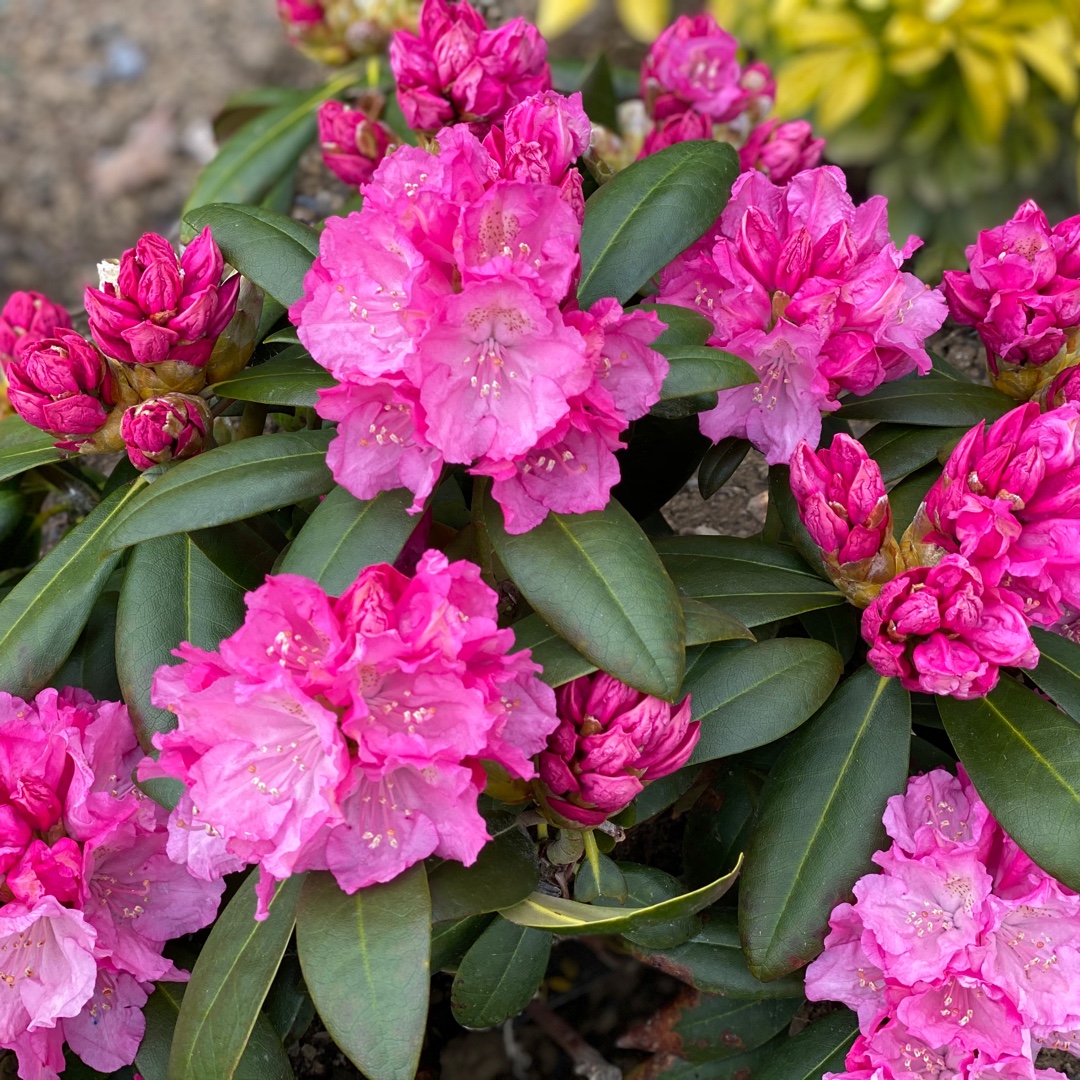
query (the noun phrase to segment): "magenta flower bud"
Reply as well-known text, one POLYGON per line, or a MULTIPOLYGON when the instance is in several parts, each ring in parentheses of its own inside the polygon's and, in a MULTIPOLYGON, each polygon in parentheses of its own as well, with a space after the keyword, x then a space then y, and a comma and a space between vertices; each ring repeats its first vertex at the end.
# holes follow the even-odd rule
POLYGON ((391 131, 384 125, 370 118, 360 109, 350 108, 335 99, 321 104, 318 115, 319 139, 324 161, 329 169, 346 184, 361 186, 369 181, 376 167, 397 140, 391 131))
POLYGON ((1065 369, 1056 376, 1045 391, 1043 397, 1045 410, 1049 410, 1071 402, 1080 404, 1080 366, 1073 366, 1065 369))
POLYGON ((209 446, 212 427, 212 418, 208 408, 201 398, 179 393, 171 393, 139 403, 126 410, 121 421, 121 434, 127 449, 129 459, 136 468, 143 470, 174 460, 182 460, 197 455, 209 446))
POLYGON ((36 341, 7 367, 8 396, 14 410, 30 424, 57 436, 79 436, 93 434, 105 424, 109 406, 116 402, 116 386, 105 359, 94 345, 72 330, 58 330, 56 336, 36 341))
POLYGON ((323 22, 325 15, 322 5, 318 0, 278 0, 277 8, 279 16, 288 28, 306 29, 323 22))
POLYGON ((587 826, 595 826, 627 806, 648 783, 678 770, 688 761, 699 737, 699 724, 691 722, 689 696, 678 707, 636 690, 602 672, 575 680, 555 692, 560 725, 551 735, 539 759, 540 779, 546 789, 546 803, 563 818, 587 826))
POLYGON ((92 335, 106 355, 129 364, 156 364, 169 361, 200 367, 205 364, 218 337, 234 315, 241 277, 237 274, 221 284, 224 260, 208 226, 191 242, 179 258, 164 237, 146 233, 134 247, 123 254, 114 281, 104 280, 101 289, 87 288, 84 298, 92 335))
POLYGON ((862 635, 870 648, 866 658, 876 671, 887 677, 899 677, 903 686, 911 690, 966 699, 984 696, 997 684, 1000 666, 1035 668, 1040 655, 1031 637, 1021 598, 1009 590, 988 586, 979 570, 960 555, 949 554, 933 567, 920 566, 905 571, 886 584, 862 616, 862 635))
POLYGON ((21 291, 12 294, 0 311, 0 371, 13 360, 20 358, 33 343, 55 335, 57 330, 72 328, 71 320, 66 310, 40 293, 21 291))
POLYGON ((639 157, 647 157, 679 142, 692 140, 711 139, 713 135, 713 121, 707 116, 691 108, 683 112, 673 114, 657 122, 645 137, 639 157))
POLYGON ((739 152, 740 164, 743 171, 754 169, 764 172, 774 183, 784 184, 799 172, 816 166, 820 163, 826 140, 814 138, 811 124, 805 120, 781 121, 774 118, 756 126, 739 152))
POLYGON ((581 155, 588 149, 591 135, 591 124, 582 107, 582 95, 578 93, 567 96, 548 90, 522 101, 507 112, 503 124, 506 148, 503 175, 510 178, 558 184, 581 155))

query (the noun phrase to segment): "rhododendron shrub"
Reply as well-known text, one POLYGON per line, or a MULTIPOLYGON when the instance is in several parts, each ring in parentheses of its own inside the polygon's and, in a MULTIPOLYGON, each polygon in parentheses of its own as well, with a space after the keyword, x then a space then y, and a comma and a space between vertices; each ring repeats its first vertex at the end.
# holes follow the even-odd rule
POLYGON ((706 14, 678 19, 647 53, 640 86, 606 64, 548 66, 546 42, 528 22, 452 0, 281 0, 290 38, 337 64, 397 32, 388 63, 341 65, 317 88, 241 97, 216 126, 223 146, 192 187, 178 235, 132 235, 120 260, 104 258, 80 314, 30 290, 5 299, 0 321, 5 416, 0 419, 0 1040, 22 1080, 114 1073, 122 1080, 288 1079, 314 1048, 341 1055, 372 1080, 450 1072, 446 1047, 494 1027, 519 1072, 527 1045, 540 1071, 901 1080, 1047 1080, 1080 1045, 1080 554, 1080 387, 1072 353, 1073 221, 1053 227, 1034 204, 976 241, 969 270, 928 286, 906 264, 921 241, 889 237, 903 215, 830 164, 806 121, 772 116, 769 68, 706 14), (1003 389, 977 384, 936 351, 949 305, 989 340, 1003 389), (629 1030, 617 994, 601 1028, 580 1005, 644 978, 649 967, 686 986, 629 1030), (763 511, 757 535, 739 535, 692 505, 699 495, 763 511), (806 997, 847 1004, 805 1026, 806 997))

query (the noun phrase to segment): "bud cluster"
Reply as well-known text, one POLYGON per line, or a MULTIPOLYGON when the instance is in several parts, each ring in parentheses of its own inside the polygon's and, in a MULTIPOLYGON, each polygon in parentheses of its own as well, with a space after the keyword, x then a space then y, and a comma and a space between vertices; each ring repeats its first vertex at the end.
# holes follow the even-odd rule
MULTIPOLYGON (((211 443, 211 416, 199 393, 207 384, 227 379, 247 363, 254 340, 241 344, 225 332, 236 313, 242 278, 237 273, 223 281, 224 259, 208 227, 178 257, 164 236, 146 234, 115 263, 101 263, 101 287, 87 289, 84 298, 91 340, 74 331, 68 313, 37 293, 15 293, 0 311, 0 363, 11 408, 27 422, 53 436, 59 449, 80 453, 101 453, 127 449, 130 460, 139 469, 197 454, 211 443)), ((251 310, 241 313, 251 323, 251 310)))

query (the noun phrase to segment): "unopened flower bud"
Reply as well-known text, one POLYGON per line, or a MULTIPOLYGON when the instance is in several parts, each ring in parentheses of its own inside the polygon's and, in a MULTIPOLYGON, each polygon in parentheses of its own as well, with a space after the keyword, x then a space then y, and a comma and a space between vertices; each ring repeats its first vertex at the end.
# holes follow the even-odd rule
POLYGON ((398 140, 384 124, 370 118, 362 109, 351 108, 339 101, 333 100, 322 103, 318 115, 319 139, 325 164, 344 183, 357 186, 366 184, 388 151, 398 140))
POLYGON ((195 456, 209 446, 212 418, 208 408, 202 398, 176 393, 171 393, 134 405, 123 414, 121 432, 130 460, 140 471, 174 460, 181 460, 195 456))
POLYGON ((0 311, 0 371, 13 360, 19 358, 34 342, 53 336, 59 329, 71 329, 72 323, 66 310, 38 292, 19 291, 12 294, 0 311))
MULTIPOLYGON (((210 385, 230 379, 246 367, 257 343, 257 334, 264 303, 264 291, 247 278, 242 278, 235 315, 219 336, 207 364, 199 372, 205 376, 206 384, 210 385)), ((201 385, 181 392, 197 393, 201 385)))
POLYGON ((415 29, 417 16, 418 0, 278 0, 278 12, 292 44, 312 58, 328 65, 342 65, 357 57, 384 52, 391 34, 398 29, 415 29))
POLYGON ((208 226, 188 245, 179 259, 163 236, 145 233, 134 248, 125 252, 114 272, 110 273, 100 289, 88 288, 84 296, 92 335, 106 355, 130 364, 160 364, 168 361, 200 367, 207 362, 216 339, 233 316, 240 283, 238 274, 221 283, 224 260, 208 226))
POLYGON ((866 606, 884 583, 895 575, 898 550, 892 531, 892 515, 880 469, 859 442, 842 433, 836 435, 829 449, 812 450, 807 442, 801 440, 790 461, 790 482, 801 519, 814 543, 820 547, 825 568, 836 585, 859 606, 866 606))
POLYGON ((743 171, 754 169, 764 172, 774 183, 784 184, 798 172, 817 166, 821 159, 825 144, 825 139, 814 139, 811 125, 805 120, 782 121, 773 118, 755 127, 739 152, 740 164, 743 171))
POLYGON ((7 367, 8 393, 13 408, 27 422, 49 433, 62 437, 88 436, 105 424, 110 406, 118 399, 115 380, 105 359, 95 346, 73 330, 58 330, 56 336, 37 341, 7 367))
POLYGON ((1080 366, 1070 366, 1059 372, 1049 384, 1040 392, 1038 399, 1045 411, 1051 410, 1067 403, 1075 403, 1080 404, 1080 366))
POLYGON ((559 724, 539 758, 540 779, 546 790, 545 801, 562 818, 586 826, 595 826, 627 806, 648 783, 678 770, 689 760, 699 736, 699 725, 690 719, 690 697, 677 706, 635 690, 604 672, 577 679, 556 691, 559 724))

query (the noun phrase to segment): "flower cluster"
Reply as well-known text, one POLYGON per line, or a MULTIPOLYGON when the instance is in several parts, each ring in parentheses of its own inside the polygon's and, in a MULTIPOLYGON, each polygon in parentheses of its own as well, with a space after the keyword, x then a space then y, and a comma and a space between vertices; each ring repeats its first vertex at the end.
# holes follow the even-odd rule
POLYGON ((799 172, 782 188, 757 171, 742 174, 715 228, 663 270, 657 300, 698 309, 715 323, 711 343, 745 358, 761 375, 760 383, 720 392, 717 408, 700 415, 701 431, 715 441, 731 436, 747 437, 772 463, 786 463, 802 438, 816 447, 821 433, 821 411, 836 410, 840 391, 865 394, 887 380, 931 368, 923 342, 945 321, 946 305, 940 293, 899 268, 921 242, 913 236, 898 250, 889 239, 885 198, 876 196, 855 208, 841 170, 828 166, 799 172))
POLYGON ((625 808, 643 789, 645 784, 677 771, 688 762, 700 735, 699 723, 690 721, 690 697, 677 706, 636 690, 603 672, 581 677, 561 687, 556 694, 559 727, 551 734, 539 760, 539 772, 545 793, 543 801, 561 817, 580 825, 593 826, 625 808))
POLYGON ((20 1075, 28 1080, 53 1080, 64 1067, 64 1042, 92 1069, 108 1074, 132 1062, 146 1025, 141 1011, 155 980, 181 981, 187 977, 161 954, 166 941, 208 925, 216 915, 223 883, 197 880, 167 857, 166 812, 135 789, 129 777, 142 754, 123 704, 95 701, 82 690, 43 690, 32 703, 0 692, 0 868, 5 876, 0 918, 0 981, 7 985, 0 1002, 0 1045, 16 1050, 20 1075))
POLYGON ((239 349, 222 335, 235 316, 242 278, 237 274, 221 282, 225 261, 208 227, 178 257, 164 237, 148 233, 116 263, 101 263, 102 288, 87 288, 85 297, 92 342, 71 329, 67 315, 35 294, 14 294, 0 317, 0 343, 11 405, 27 422, 51 434, 62 449, 75 452, 110 452, 127 447, 132 463, 143 470, 169 446, 168 455, 154 460, 186 457, 203 450, 209 441, 209 413, 197 394, 207 383, 227 378, 246 363, 252 348, 239 349), (219 336, 229 347, 222 363, 213 361, 219 336))
POLYGON ((339 599, 331 599, 310 580, 290 575, 274 576, 247 597, 247 618, 212 654, 185 643, 176 652, 182 663, 157 670, 151 699, 176 714, 178 729, 153 738, 161 759, 141 763, 139 777, 172 776, 188 787, 169 821, 169 854, 209 881, 246 864, 260 865, 260 915, 264 918, 275 880, 309 869, 329 869, 346 892, 389 879, 431 854, 471 864, 489 837, 476 803, 486 778, 480 760, 494 761, 522 780, 534 776, 532 759, 556 725, 553 691, 538 680, 528 652, 509 653, 515 635, 496 626, 497 594, 480 581, 478 567, 428 551, 411 579, 385 564, 367 568, 339 599))
POLYGON ((397 85, 398 101, 409 127, 432 135, 448 124, 465 123, 481 137, 513 107, 527 98, 551 88, 551 74, 546 59, 547 44, 537 29, 519 17, 496 29, 488 29, 483 16, 466 0, 423 0, 417 34, 398 30, 390 44, 390 61, 397 85))
POLYGON ((401 29, 413 29, 416 24, 418 0, 277 0, 277 10, 292 44, 314 59, 330 65, 342 65, 355 58, 384 51, 392 32, 401 29))
POLYGON ((857 1011, 861 1033, 846 1057, 846 1072, 826 1074, 824 1080, 896 1080, 914 1076, 956 1080, 1064 1080, 1055 1070, 1035 1070, 1034 1059, 1041 1046, 1076 1047, 1080 1025, 1080 898, 1034 865, 992 817, 961 768, 959 780, 941 768, 910 780, 905 794, 890 798, 884 820, 892 845, 872 857, 883 872, 862 877, 854 886, 855 904, 840 903, 832 912, 824 952, 806 969, 807 998, 840 1001, 857 1011))
POLYGON ((662 328, 654 313, 624 311, 615 300, 600 300, 588 311, 579 310, 572 295, 579 264, 581 181, 573 163, 587 145, 589 126, 579 99, 546 92, 516 105, 482 143, 462 124, 440 132, 436 154, 405 146, 388 155, 364 190, 364 208, 344 219, 330 219, 320 241, 320 255, 305 280, 305 296, 289 311, 305 347, 341 384, 320 394, 319 414, 339 424, 327 459, 337 481, 361 499, 401 485, 413 491, 418 511, 447 462, 468 464, 474 474, 493 477, 492 496, 502 505, 509 532, 524 533, 552 511, 574 513, 603 508, 620 473, 614 455, 625 427, 657 401, 668 364, 649 347, 662 328))
MULTIPOLYGON (((1051 228, 1043 211, 1031 199, 1021 205, 1014 217, 1004 224, 981 233, 976 243, 967 249, 970 271, 945 271, 944 288, 952 316, 960 323, 976 327, 987 351, 988 366, 1002 388, 1018 397, 1030 398, 1039 385, 1027 386, 1027 380, 1000 378, 1023 366, 1042 368, 1073 350, 1074 334, 1080 322, 1080 215, 1067 219, 1051 228)), ((1059 370, 1055 365, 1044 378, 1046 382, 1059 370)))
POLYGON ((739 149, 740 166, 743 171, 760 170, 775 184, 784 184, 798 173, 818 165, 824 152, 825 140, 814 137, 811 125, 805 120, 780 121, 774 118, 765 121, 752 130, 746 141, 739 149))
POLYGON ((377 166, 398 141, 389 128, 363 108, 353 108, 333 99, 323 103, 318 111, 318 134, 324 162, 333 173, 346 184, 357 186, 365 184, 370 180, 377 166))

